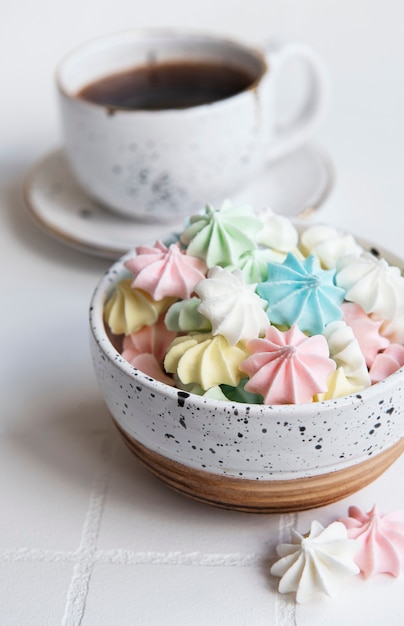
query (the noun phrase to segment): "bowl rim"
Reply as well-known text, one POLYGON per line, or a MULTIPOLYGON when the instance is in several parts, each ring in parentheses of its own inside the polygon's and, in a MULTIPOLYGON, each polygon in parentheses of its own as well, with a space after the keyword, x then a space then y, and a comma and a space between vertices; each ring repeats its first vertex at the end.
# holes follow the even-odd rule
MULTIPOLYGON (((242 410, 248 407, 251 418, 256 414, 262 416, 263 410, 272 413, 275 409, 278 415, 289 415, 297 413, 303 418, 313 413, 313 409, 340 409, 347 405, 366 403, 367 399, 371 399, 380 394, 385 394, 400 381, 404 381, 404 366, 383 380, 368 387, 356 393, 329 400, 308 403, 269 405, 265 404, 243 403, 230 400, 226 401, 198 395, 161 382, 144 373, 125 360, 112 344, 105 329, 103 311, 106 302, 116 284, 124 278, 130 278, 132 274, 124 267, 124 262, 133 256, 134 248, 121 257, 106 271, 97 284, 91 297, 89 311, 89 319, 91 336, 109 361, 123 373, 133 379, 134 383, 141 383, 148 389, 165 396, 177 403, 179 397, 193 402, 195 406, 202 407, 208 405, 214 409, 219 410, 228 404, 232 407, 238 407, 242 410)), ((380 246, 351 233, 359 244, 367 251, 376 248, 389 263, 398 266, 403 273, 404 259, 380 246)), ((295 225, 303 227, 302 221, 294 220, 295 225)), ((321 222, 314 222, 309 225, 317 225, 321 222)))

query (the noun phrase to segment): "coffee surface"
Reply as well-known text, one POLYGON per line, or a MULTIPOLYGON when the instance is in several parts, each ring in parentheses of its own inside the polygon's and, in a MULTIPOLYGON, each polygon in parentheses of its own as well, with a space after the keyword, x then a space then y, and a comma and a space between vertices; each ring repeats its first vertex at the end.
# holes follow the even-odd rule
POLYGON ((84 100, 118 109, 147 110, 177 109, 196 106, 213 102, 227 98, 242 91, 254 82, 255 76, 246 72, 243 68, 216 62, 200 61, 158 63, 138 67, 119 73, 112 74, 87 85, 78 92, 77 96, 84 100))

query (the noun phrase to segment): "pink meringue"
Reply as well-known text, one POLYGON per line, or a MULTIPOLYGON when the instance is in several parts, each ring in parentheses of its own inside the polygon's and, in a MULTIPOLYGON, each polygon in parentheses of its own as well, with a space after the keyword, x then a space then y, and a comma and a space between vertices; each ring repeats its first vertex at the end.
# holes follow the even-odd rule
POLYGON ((158 381, 171 386, 175 386, 174 380, 167 375, 153 354, 144 353, 136 356, 130 362, 132 366, 158 381))
POLYGON ((158 301, 168 296, 184 299, 190 297, 196 284, 205 277, 207 269, 206 264, 202 259, 187 255, 178 243, 171 244, 168 248, 161 242, 157 241, 154 247, 142 246, 136 248, 136 256, 125 261, 125 266, 135 276, 131 286, 145 291, 158 301))
POLYGON ((383 380, 396 371, 404 365, 404 346, 398 344, 392 343, 382 352, 377 355, 371 367, 369 372, 372 384, 383 380))
POLYGON ((350 506, 348 513, 349 517, 338 520, 347 527, 348 537, 355 540, 360 545, 355 555, 355 561, 366 578, 383 572, 397 577, 404 566, 404 512, 393 512, 383 515, 379 512, 378 506, 374 506, 370 512, 365 513, 355 506, 350 506))
POLYGON ((247 348, 251 355, 240 364, 240 369, 250 377, 244 388, 250 392, 262 394, 265 404, 283 404, 311 402, 315 394, 327 391, 327 378, 336 368, 335 362, 329 358, 329 351, 327 341, 323 335, 316 335, 308 337, 294 324, 289 331, 282 332, 271 325, 267 330, 265 338, 251 339, 246 344, 247 348))
POLYGON ((380 334, 388 339, 391 343, 395 343, 404 344, 404 315, 399 315, 390 320, 386 320, 382 321, 380 328, 380 334))
POLYGON ((138 331, 124 337, 122 351, 122 357, 128 361, 132 366, 140 370, 144 373, 170 386, 174 385, 173 379, 166 374, 163 369, 163 364, 165 353, 168 347, 178 333, 167 330, 164 321, 165 314, 161 314, 154 326, 145 326, 138 331))
POLYGON ((382 321, 369 316, 358 304, 351 302, 344 302, 341 306, 343 313, 343 318, 345 322, 352 330, 362 352, 365 358, 367 367, 371 367, 378 352, 385 349, 390 343, 388 339, 380 334, 379 330, 382 324, 382 321))
POLYGON ((126 336, 123 341, 123 345, 122 356, 129 362, 133 364, 133 360, 140 355, 145 354, 150 354, 154 355, 158 363, 163 364, 166 351, 171 343, 178 334, 167 329, 164 321, 165 315, 160 316, 155 324, 151 326, 145 326, 136 332, 126 336))

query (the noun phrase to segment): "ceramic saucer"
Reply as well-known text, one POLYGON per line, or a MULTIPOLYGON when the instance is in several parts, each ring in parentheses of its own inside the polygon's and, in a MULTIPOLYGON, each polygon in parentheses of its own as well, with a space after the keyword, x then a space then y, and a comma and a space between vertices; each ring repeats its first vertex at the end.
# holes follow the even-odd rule
MULTIPOLYGON (((59 241, 94 255, 116 259, 132 247, 161 238, 162 228, 168 229, 167 225, 134 221, 109 212, 86 195, 75 181, 68 167, 63 151, 57 150, 35 165, 29 173, 25 182, 24 195, 29 212, 39 226, 59 241)), ((236 203, 241 202, 249 204, 258 210, 268 206, 275 212, 290 216, 297 216, 311 212, 322 204, 330 192, 333 182, 333 170, 329 159, 320 148, 308 144, 288 156, 270 165, 250 184, 231 196, 231 200, 236 203)), ((178 224, 170 223, 170 230, 174 233, 183 228, 183 218, 178 224)))

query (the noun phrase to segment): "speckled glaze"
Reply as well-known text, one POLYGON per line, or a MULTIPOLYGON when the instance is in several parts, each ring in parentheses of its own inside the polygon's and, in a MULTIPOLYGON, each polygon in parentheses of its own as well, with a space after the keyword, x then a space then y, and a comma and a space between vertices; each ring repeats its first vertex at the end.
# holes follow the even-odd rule
MULTIPOLYGON (((404 367, 385 380, 354 395, 330 401, 300 405, 266 406, 217 401, 186 393, 153 380, 127 363, 110 343, 103 325, 103 307, 106 299, 116 283, 128 275, 121 260, 114 265, 101 280, 94 293, 90 308, 91 346, 93 360, 100 387, 110 411, 122 430, 148 449, 185 466, 222 476, 261 481, 285 480, 318 476, 359 464, 379 454, 395 444, 404 436, 404 367)), ((389 262, 403 267, 404 262, 381 251, 389 262)))
POLYGON ((327 90, 322 65, 313 52, 304 46, 289 45, 265 55, 261 50, 218 37, 170 31, 128 31, 107 36, 85 44, 69 55, 59 64, 57 82, 66 155, 73 173, 79 183, 90 196, 110 209, 128 216, 152 220, 168 221, 181 214, 188 215, 207 203, 227 196, 251 180, 267 161, 292 151, 308 140, 324 110, 327 90), (209 104, 181 109, 150 111, 118 110, 80 100, 75 96, 81 88, 101 76, 151 62, 194 57, 236 63, 248 70, 256 78, 250 87, 232 97, 209 104), (308 95, 296 117, 278 129, 275 112, 277 87, 276 78, 285 66, 285 60, 297 57, 308 69, 308 95))

